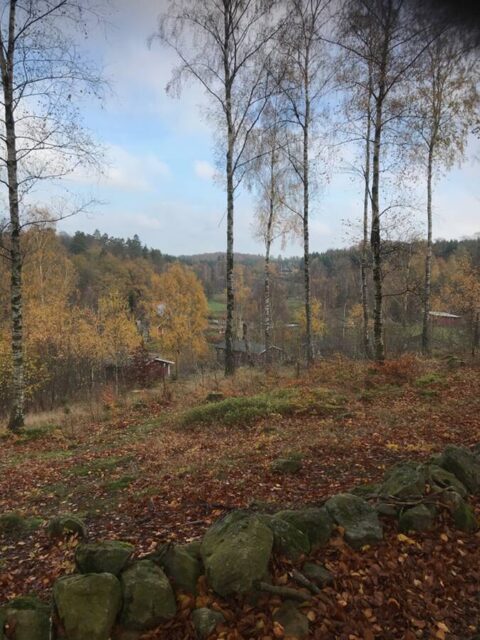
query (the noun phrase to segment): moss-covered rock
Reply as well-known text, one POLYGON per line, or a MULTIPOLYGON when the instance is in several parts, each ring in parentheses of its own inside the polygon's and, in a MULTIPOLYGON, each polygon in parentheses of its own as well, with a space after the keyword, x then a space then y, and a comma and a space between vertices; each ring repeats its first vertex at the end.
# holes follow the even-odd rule
POLYGON ((113 574, 104 573, 100 574, 70 575, 56 581, 53 590, 54 600, 61 623, 65 631, 66 640, 109 640, 117 616, 121 608, 122 598, 120 582, 113 574))
POLYGON ((284 628, 285 636, 295 638, 299 640, 308 637, 309 629, 308 618, 298 610, 296 605, 291 601, 286 600, 276 612, 275 610, 273 617, 274 621, 279 623, 284 628))
POLYGON ((452 516, 456 527, 462 531, 469 533, 475 533, 478 529, 479 523, 474 510, 471 505, 470 505, 461 499, 456 507, 452 512, 452 516))
POLYGON ((202 573, 202 563, 198 556, 195 555, 195 548, 192 548, 188 545, 164 545, 164 548, 159 550, 152 559, 162 567, 168 577, 173 583, 175 587, 189 593, 196 594, 198 579, 202 573), (192 554, 189 550, 192 549, 192 554))
POLYGON ((197 637, 200 639, 204 639, 212 634, 218 624, 222 623, 225 619, 222 613, 203 607, 204 608, 195 609, 192 613, 192 621, 196 631, 197 637))
POLYGON ((430 484, 434 490, 443 490, 447 488, 451 489, 462 497, 466 497, 468 493, 464 485, 458 480, 456 476, 445 469, 437 465, 428 465, 426 468, 427 477, 430 484))
POLYGON ((12 601, 0 609, 0 639, 4 637, 2 632, 6 624, 11 631, 7 637, 12 640, 49 640, 50 632, 50 608, 46 605, 35 598, 23 597, 12 601))
POLYGON ((349 490, 349 493, 365 499, 379 495, 381 484, 364 484, 362 485, 358 485, 349 490))
POLYGON ((215 591, 222 596, 247 593, 252 590, 256 581, 261 580, 268 576, 268 565, 273 546, 273 534, 270 529, 258 516, 240 511, 235 511, 213 524, 207 531, 202 541, 201 550, 203 562, 206 572, 207 579, 215 591))
POLYGON ((274 538, 274 549, 275 553, 282 555, 290 559, 294 560, 298 559, 301 555, 309 553, 311 548, 309 540, 306 534, 297 528, 289 521, 285 520, 278 516, 271 516, 263 515, 262 519, 272 531, 274 538))
POLYGON ((318 586, 322 588, 329 585, 333 583, 333 577, 331 573, 324 567, 322 565, 311 562, 306 562, 303 566, 302 573, 311 581, 318 586))
POLYGON ((434 512, 422 503, 404 511, 401 515, 399 521, 399 530, 403 532, 416 531, 420 532, 429 530, 433 527, 435 519, 434 512))
POLYGON ((379 490, 379 495, 386 497, 392 497, 402 499, 413 499, 421 497, 425 493, 426 475, 425 470, 419 465, 407 462, 395 465, 387 471, 383 482, 379 490))
POLYGON ((470 492, 474 494, 480 493, 480 459, 474 453, 467 449, 455 446, 448 446, 444 451, 439 461, 440 466, 456 476, 456 477, 466 488, 470 492))
POLYGON ((76 535, 82 539, 87 537, 87 530, 83 521, 77 516, 69 514, 64 514, 53 517, 47 524, 47 529, 50 536, 54 538, 60 538, 66 536, 76 535))
POLYGON ((312 551, 327 543, 333 530, 333 521, 326 509, 322 508, 310 508, 299 510, 284 510, 279 512, 274 516, 289 523, 306 535, 310 544, 312 551))
POLYGON ((121 622, 127 629, 146 630, 153 628, 162 622, 174 616, 176 612, 176 606, 174 593, 166 575, 152 560, 142 560, 133 564, 122 573, 121 580, 123 595, 123 605, 121 617, 121 622))
POLYGON ((109 573, 118 576, 125 567, 134 550, 134 546, 128 543, 119 541, 105 541, 96 543, 85 543, 78 545, 75 555, 75 560, 77 568, 80 573, 109 573))
POLYGON ((376 510, 364 500, 357 496, 350 494, 338 494, 327 501, 325 506, 329 514, 336 524, 342 527, 345 532, 345 540, 354 548, 359 548, 365 545, 377 543, 383 539, 383 530, 377 514, 376 510))

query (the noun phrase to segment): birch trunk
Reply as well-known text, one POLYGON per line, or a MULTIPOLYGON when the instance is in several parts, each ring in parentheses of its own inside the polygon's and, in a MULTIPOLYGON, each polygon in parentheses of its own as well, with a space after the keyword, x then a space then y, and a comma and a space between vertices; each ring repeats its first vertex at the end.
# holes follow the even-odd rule
POLYGON ((306 322, 306 352, 307 366, 313 365, 314 359, 314 355, 312 333, 311 301, 310 267, 309 256, 309 144, 310 106, 308 68, 308 59, 307 59, 304 83, 305 99, 305 120, 303 130, 303 188, 304 192, 303 223, 304 263, 305 312, 306 322))
POLYGON ((380 220, 379 197, 380 173, 380 159, 382 124, 382 102, 381 97, 378 97, 376 103, 376 111, 374 137, 372 177, 372 215, 371 244, 373 263, 374 305, 374 313, 373 317, 374 323, 373 329, 374 341, 374 352, 375 360, 379 362, 383 362, 385 358, 385 354, 383 330, 383 288, 382 265, 381 243, 380 220))
POLYGON ((233 323, 234 319, 234 194, 234 170, 233 165, 234 143, 234 129, 232 119, 232 87, 229 64, 229 43, 231 26, 229 22, 228 12, 224 10, 224 71, 225 93, 225 111, 227 127, 226 177, 227 181, 227 234, 226 267, 227 312, 225 334, 225 376, 232 376, 235 371, 235 361, 233 349, 234 331, 233 323))
POLYGON ((368 213, 370 178, 370 143, 371 129, 370 94, 369 99, 367 115, 366 143, 365 148, 364 198, 363 217, 363 235, 361 265, 361 288, 363 321, 363 340, 364 354, 366 358, 371 358, 371 349, 369 331, 368 287, 367 281, 368 267, 368 213))
POLYGON ((275 195, 275 179, 274 175, 275 157, 275 150, 272 149, 270 165, 270 185, 269 212, 265 240, 264 286, 264 330, 265 352, 266 368, 270 370, 271 364, 271 326, 272 322, 271 305, 270 266, 270 255, 272 239, 272 229, 274 217, 275 195))
POLYGON ((10 252, 11 274, 10 306, 11 310, 11 341, 13 370, 12 381, 12 406, 8 426, 13 431, 19 431, 24 424, 25 385, 24 374, 23 327, 22 270, 23 263, 21 249, 21 228, 19 212, 18 174, 13 88, 14 84, 15 18, 16 1, 11 0, 10 5, 8 45, 6 47, 3 38, 0 44, 0 58, 2 77, 5 126, 5 140, 7 155, 7 169, 9 212, 10 218, 10 252))
POLYGON ((427 246, 425 262, 424 299, 422 337, 422 353, 428 356, 431 352, 431 335, 429 318, 431 294, 431 273, 432 251, 432 188, 433 150, 434 152, 433 144, 430 144, 428 152, 427 175, 427 246))

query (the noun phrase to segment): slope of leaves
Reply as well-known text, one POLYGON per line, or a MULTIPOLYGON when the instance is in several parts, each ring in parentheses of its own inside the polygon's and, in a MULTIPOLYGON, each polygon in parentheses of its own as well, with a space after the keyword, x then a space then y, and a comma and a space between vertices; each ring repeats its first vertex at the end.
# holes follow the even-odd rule
MULTIPOLYGON (((252 388, 266 393, 279 387, 278 397, 303 399, 306 408, 319 393, 324 403, 327 386, 342 408, 332 412, 301 411, 283 415, 275 411, 261 416, 246 427, 214 420, 207 425, 194 422, 187 430, 181 424, 186 407, 205 397, 209 385, 193 388, 190 382, 171 384, 172 400, 163 401, 161 391, 135 403, 135 408, 113 407, 109 420, 86 422, 71 429, 58 428, 36 429, 35 438, 3 436, 0 454, 0 513, 15 511, 27 516, 46 519, 57 512, 74 512, 85 517, 92 539, 117 538, 132 541, 141 555, 165 540, 184 541, 199 537, 214 519, 233 508, 270 509, 319 504, 332 494, 381 477, 386 467, 404 458, 423 460, 449 443, 470 445, 480 441, 480 370, 469 367, 452 370, 440 363, 415 362, 415 372, 405 375, 405 364, 378 372, 361 363, 340 360, 324 362, 298 380, 282 376, 263 378, 262 387, 255 371, 250 388, 244 378, 218 383, 222 392, 248 395, 252 388), (294 452, 302 456, 303 469, 291 477, 271 472, 271 461, 294 452)), ((307 609, 314 638, 369 639, 470 638, 480 626, 478 536, 457 533, 447 518, 432 532, 405 538, 388 525, 385 541, 377 547, 353 553, 338 535, 317 557, 336 575, 334 585, 323 590, 307 609)), ((47 599, 54 579, 71 570, 75 541, 52 542, 42 528, 16 536, 0 534, 0 600, 34 592, 47 599)), ((271 614, 279 601, 267 597, 255 607, 242 603, 221 601, 204 586, 197 602, 181 597, 178 617, 146 638, 194 638, 189 611, 194 606, 215 605, 223 610, 227 621, 219 637, 232 639, 276 637, 271 614)), ((278 558, 273 575, 278 584, 290 583, 290 564, 278 558)))

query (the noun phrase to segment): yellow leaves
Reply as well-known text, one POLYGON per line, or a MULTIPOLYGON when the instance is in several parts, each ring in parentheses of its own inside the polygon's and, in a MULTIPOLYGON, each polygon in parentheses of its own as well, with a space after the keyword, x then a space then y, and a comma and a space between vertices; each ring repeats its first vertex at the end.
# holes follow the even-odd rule
POLYGON ((165 353, 177 359, 181 352, 190 351, 197 356, 206 353, 207 347, 204 332, 207 327, 208 307, 207 301, 200 282, 192 270, 178 263, 174 263, 158 278, 158 288, 161 299, 161 313, 156 315, 155 321, 158 331, 158 340, 165 353))
POLYGON ((416 541, 402 533, 399 533, 397 536, 398 541, 411 545, 415 545, 418 546, 418 544, 416 541))
POLYGON ((401 448, 400 447, 398 444, 389 442, 384 446, 388 449, 393 451, 397 451, 401 448))
MULTIPOLYGON (((320 301, 314 298, 311 303, 312 327, 312 333, 315 335, 323 335, 326 330, 326 326, 323 317, 322 305, 320 301)), ((302 331, 306 332, 306 315, 304 307, 301 307, 294 315, 294 320, 299 324, 302 331)))

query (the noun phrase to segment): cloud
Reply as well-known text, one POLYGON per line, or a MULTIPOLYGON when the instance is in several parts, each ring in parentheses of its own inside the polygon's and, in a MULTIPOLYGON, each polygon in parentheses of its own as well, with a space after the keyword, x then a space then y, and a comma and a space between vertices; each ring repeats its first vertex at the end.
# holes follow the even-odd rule
POLYGON ((196 175, 200 178, 205 180, 209 180, 213 179, 216 174, 215 168, 207 161, 197 160, 194 164, 194 171, 196 175))
POLYGON ((111 144, 106 147, 105 170, 100 173, 90 171, 84 168, 77 169, 68 179, 73 182, 85 185, 91 185, 127 191, 150 191, 154 189, 159 178, 165 179, 171 177, 171 172, 167 164, 153 153, 135 154, 120 146, 111 144))

